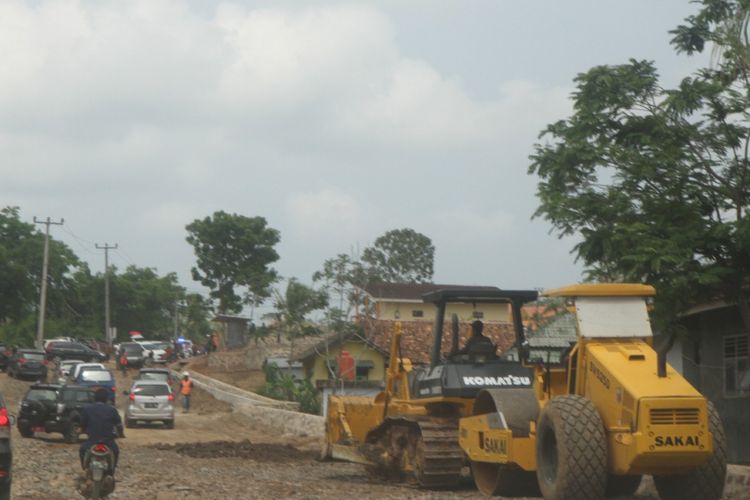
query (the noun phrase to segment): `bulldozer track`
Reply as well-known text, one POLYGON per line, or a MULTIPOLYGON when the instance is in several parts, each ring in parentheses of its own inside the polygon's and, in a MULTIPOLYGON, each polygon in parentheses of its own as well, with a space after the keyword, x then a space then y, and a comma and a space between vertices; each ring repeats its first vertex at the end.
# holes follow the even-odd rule
POLYGON ((459 484, 464 463, 464 454, 458 443, 458 421, 454 419, 436 419, 428 417, 394 418, 380 434, 377 441, 363 446, 363 452, 374 465, 368 467, 368 472, 372 478, 391 480, 395 478, 412 482, 423 488, 453 488, 459 484))
POLYGON ((414 474, 421 487, 432 488, 454 487, 459 484, 464 463, 464 454, 458 443, 458 420, 439 421, 427 420, 425 421, 417 421, 418 435, 414 444, 414 474))

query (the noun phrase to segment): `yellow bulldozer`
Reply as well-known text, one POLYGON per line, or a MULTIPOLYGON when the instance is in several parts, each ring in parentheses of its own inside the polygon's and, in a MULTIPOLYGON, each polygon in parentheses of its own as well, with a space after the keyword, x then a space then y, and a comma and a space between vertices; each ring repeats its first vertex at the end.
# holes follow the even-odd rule
POLYGON ((412 477, 423 487, 454 488, 468 469, 482 494, 508 496, 542 496, 546 499, 593 499, 633 494, 645 474, 651 475, 662 499, 721 499, 726 473, 726 447, 721 422, 715 408, 679 374, 666 363, 666 350, 654 350, 647 301, 656 294, 652 286, 636 284, 580 284, 546 292, 545 296, 563 299, 574 337, 568 346, 545 350, 533 347, 526 338, 521 316, 521 305, 537 298, 535 291, 440 290, 423 297, 437 306, 430 367, 414 367, 398 354, 400 331, 393 336, 385 389, 374 398, 331 396, 326 421, 326 455, 366 463, 391 473, 391 477, 412 477), (518 358, 512 361, 489 351, 461 354, 458 348, 458 327, 454 317, 450 352, 441 354, 444 308, 448 302, 506 302, 511 305, 518 358))

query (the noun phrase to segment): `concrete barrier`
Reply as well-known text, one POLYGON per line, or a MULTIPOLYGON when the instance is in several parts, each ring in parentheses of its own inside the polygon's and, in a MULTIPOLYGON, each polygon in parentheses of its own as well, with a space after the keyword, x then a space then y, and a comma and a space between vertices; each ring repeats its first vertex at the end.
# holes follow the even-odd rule
MULTIPOLYGON (((308 414, 295 411, 299 406, 297 402, 280 401, 265 397, 236 387, 217 380, 200 373, 192 371, 190 374, 195 386, 207 392, 217 399, 229 403, 235 411, 247 416, 258 422, 259 426, 274 430, 282 434, 290 434, 300 437, 324 437, 324 420, 322 416, 308 414)), ((181 376, 180 372, 172 370, 173 376, 177 378, 181 376)))

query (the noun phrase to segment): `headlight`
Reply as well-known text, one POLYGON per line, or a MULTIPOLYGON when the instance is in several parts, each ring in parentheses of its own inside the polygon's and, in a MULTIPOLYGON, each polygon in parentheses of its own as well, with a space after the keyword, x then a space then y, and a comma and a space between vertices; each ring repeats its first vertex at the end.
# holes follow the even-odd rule
POLYGON ((58 414, 62 414, 64 412, 65 408, 65 404, 63 403, 57 403, 56 408, 56 410, 58 414))

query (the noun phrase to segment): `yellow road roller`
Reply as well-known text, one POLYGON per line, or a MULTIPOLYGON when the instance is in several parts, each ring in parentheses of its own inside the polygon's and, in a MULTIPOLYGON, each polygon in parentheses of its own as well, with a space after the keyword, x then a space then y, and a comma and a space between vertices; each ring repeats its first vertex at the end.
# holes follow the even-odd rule
POLYGON ((665 500, 701 499, 718 500, 722 496, 726 472, 726 445, 721 421, 713 405, 666 362, 666 352, 654 350, 647 303, 656 293, 652 286, 637 284, 579 284, 548 291, 544 295, 565 300, 565 311, 575 332, 574 341, 555 357, 536 355, 525 340, 519 347, 520 364, 534 369, 532 387, 501 390, 487 387, 476 395, 470 415, 459 419, 459 446, 469 461, 475 485, 485 495, 515 496, 540 495, 549 500, 595 499, 635 493, 643 475, 652 475, 659 494, 665 500))

